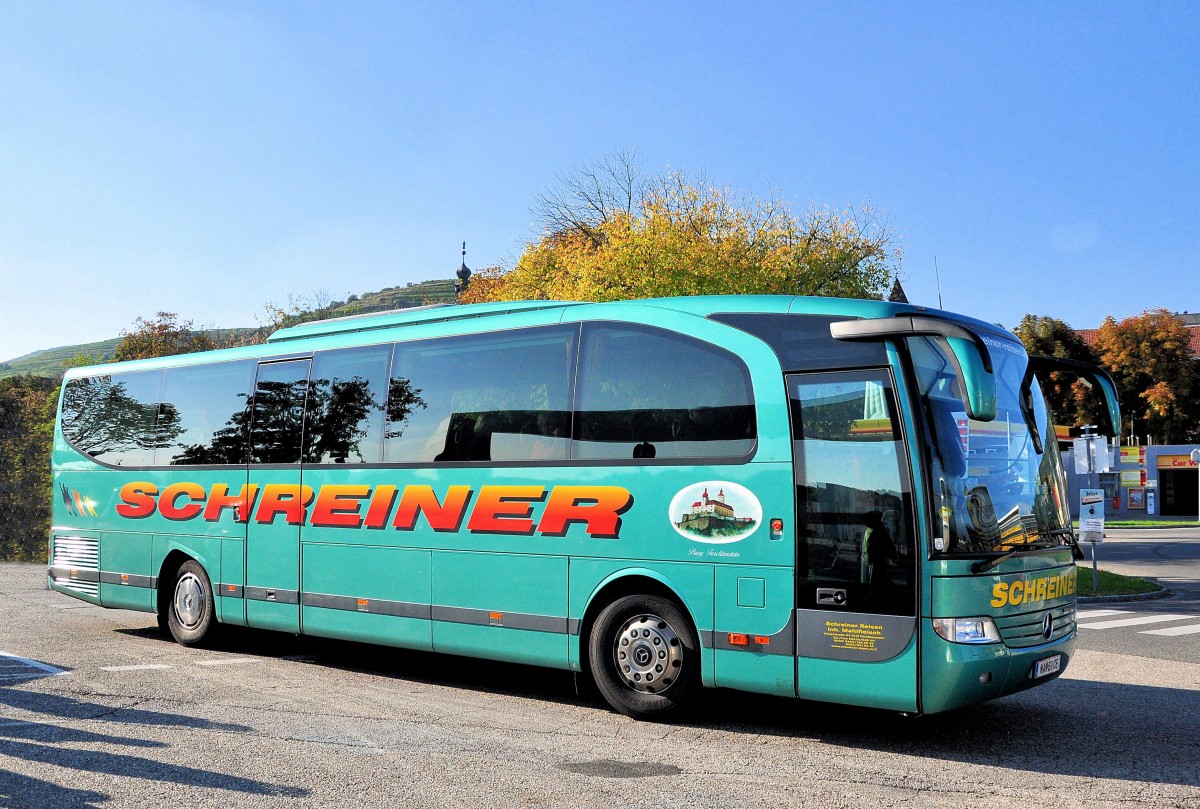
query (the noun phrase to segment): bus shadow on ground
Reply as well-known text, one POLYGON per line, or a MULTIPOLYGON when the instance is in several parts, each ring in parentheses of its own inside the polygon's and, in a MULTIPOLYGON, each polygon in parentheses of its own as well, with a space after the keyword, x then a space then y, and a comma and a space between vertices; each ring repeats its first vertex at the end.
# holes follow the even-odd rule
MULTIPOLYGON (((932 716, 906 716, 895 712, 720 690, 702 690, 689 713, 670 718, 670 724, 731 733, 801 739, 850 748, 1048 774, 1200 787, 1200 700, 1195 690, 1068 679, 1059 679, 1030 690, 979 705, 932 716)), ((448 688, 610 711, 586 677, 553 669, 226 626, 216 651, 288 659, 326 668, 448 688)), ((169 642, 155 628, 119 631, 169 642)))
MULTIPOLYGON (((0 720, 0 759, 23 760, 37 766, 49 762, 58 767, 87 773, 177 784, 187 787, 202 787, 255 796, 306 797, 310 792, 306 789, 269 783, 182 764, 148 758, 114 749, 164 749, 172 747, 169 743, 107 734, 35 720, 0 720), (67 745, 101 745, 104 749, 83 749, 67 745)), ((0 687, 0 706, 18 709, 32 716, 53 720, 98 721, 144 726, 178 727, 226 732, 245 732, 251 730, 248 726, 211 721, 183 715, 96 703, 52 693, 0 687)), ((93 790, 74 789, 0 767, 0 806, 92 806, 108 803, 113 797, 93 790)), ((181 749, 177 752, 182 759, 194 758, 193 750, 181 749)))
POLYGON ((1028 772, 1130 782, 1200 787, 1200 700, 1195 690, 1061 679, 1034 689, 971 707, 928 716, 905 716, 895 712, 719 691, 717 699, 705 702, 703 719, 687 724, 712 729, 810 739, 836 746, 1028 772), (745 722, 746 716, 765 717, 761 723, 745 722))
POLYGON ((80 807, 80 809, 92 809, 112 805, 110 795, 98 791, 72 788, 0 768, 0 806, 8 807, 31 806, 58 807, 80 807))

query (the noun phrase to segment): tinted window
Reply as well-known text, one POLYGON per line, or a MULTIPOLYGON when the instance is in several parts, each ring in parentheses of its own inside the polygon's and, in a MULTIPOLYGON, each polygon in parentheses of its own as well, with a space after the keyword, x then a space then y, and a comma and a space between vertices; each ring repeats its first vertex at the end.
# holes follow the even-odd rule
POLYGON ((790 376, 788 380, 792 411, 798 508, 798 564, 804 576, 799 584, 801 607, 818 607, 817 589, 831 587, 844 590, 846 611, 912 615, 915 607, 914 556, 910 511, 910 495, 894 394, 886 371, 790 376))
POLYGON ((255 362, 243 361, 167 369, 164 377, 159 432, 164 447, 157 455, 158 465, 237 464, 246 463, 247 398, 254 380, 255 362))
POLYGON ((407 463, 567 459, 569 452, 571 379, 579 327, 546 327, 413 342, 396 346, 388 394, 385 461, 407 463))
POLYGON ((884 344, 879 341, 843 341, 832 339, 829 329, 830 323, 850 319, 844 316, 780 314, 723 313, 712 315, 711 319, 736 327, 757 337, 770 345, 778 357, 784 371, 863 367, 885 364, 887 360, 884 344))
POLYGON ((150 371, 111 375, 100 375, 71 380, 65 388, 62 409, 62 429, 65 437, 76 449, 104 463, 122 466, 148 466, 154 463, 155 448, 161 444, 170 445, 179 432, 178 419, 168 412, 160 426, 158 418, 158 405, 162 371, 150 371))
POLYGON ((382 459, 385 406, 388 387, 388 368, 392 352, 391 344, 318 353, 313 361, 306 421, 306 463, 379 463, 382 459))
POLYGON ((752 451, 757 436, 751 384, 746 366, 733 354, 712 345, 663 330, 632 325, 588 324, 584 329, 575 419, 575 457, 595 459, 743 457, 752 451))
POLYGON ((260 365, 252 403, 253 423, 250 458, 252 463, 271 464, 291 464, 300 462, 305 400, 308 386, 309 359, 271 363, 260 365))

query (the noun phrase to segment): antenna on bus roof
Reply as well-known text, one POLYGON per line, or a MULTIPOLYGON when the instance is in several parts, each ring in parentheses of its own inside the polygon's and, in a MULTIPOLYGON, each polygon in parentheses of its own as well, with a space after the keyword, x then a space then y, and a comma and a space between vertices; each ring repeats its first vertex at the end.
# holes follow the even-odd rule
POLYGON ((939 304, 938 308, 943 310, 942 295, 940 285, 940 275, 938 271, 937 260, 935 255, 934 257, 935 275, 938 291, 939 304))

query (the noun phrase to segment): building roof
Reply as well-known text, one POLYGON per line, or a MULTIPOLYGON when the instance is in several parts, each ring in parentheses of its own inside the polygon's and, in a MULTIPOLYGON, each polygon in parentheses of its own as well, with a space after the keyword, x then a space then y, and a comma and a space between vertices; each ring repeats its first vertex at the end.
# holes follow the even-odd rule
MULTIPOLYGON (((1189 344, 1191 355, 1200 359, 1200 314, 1192 314, 1184 313, 1176 316, 1183 320, 1189 331, 1189 344)), ((1076 332, 1088 346, 1094 348, 1099 334, 1099 328, 1077 330, 1076 332)))

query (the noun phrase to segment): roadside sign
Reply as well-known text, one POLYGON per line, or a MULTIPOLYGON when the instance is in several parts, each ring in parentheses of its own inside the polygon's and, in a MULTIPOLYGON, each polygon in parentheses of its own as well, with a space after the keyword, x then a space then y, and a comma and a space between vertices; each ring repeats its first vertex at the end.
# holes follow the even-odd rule
POLYGON ((1112 461, 1107 443, 1108 439, 1103 436, 1087 435, 1073 440, 1073 452, 1076 473, 1081 475, 1106 472, 1110 471, 1112 461))
POLYGON ((1080 524, 1080 540, 1085 542, 1102 543, 1104 531, 1104 502, 1105 498, 1103 489, 1081 489, 1079 514, 1080 524))

